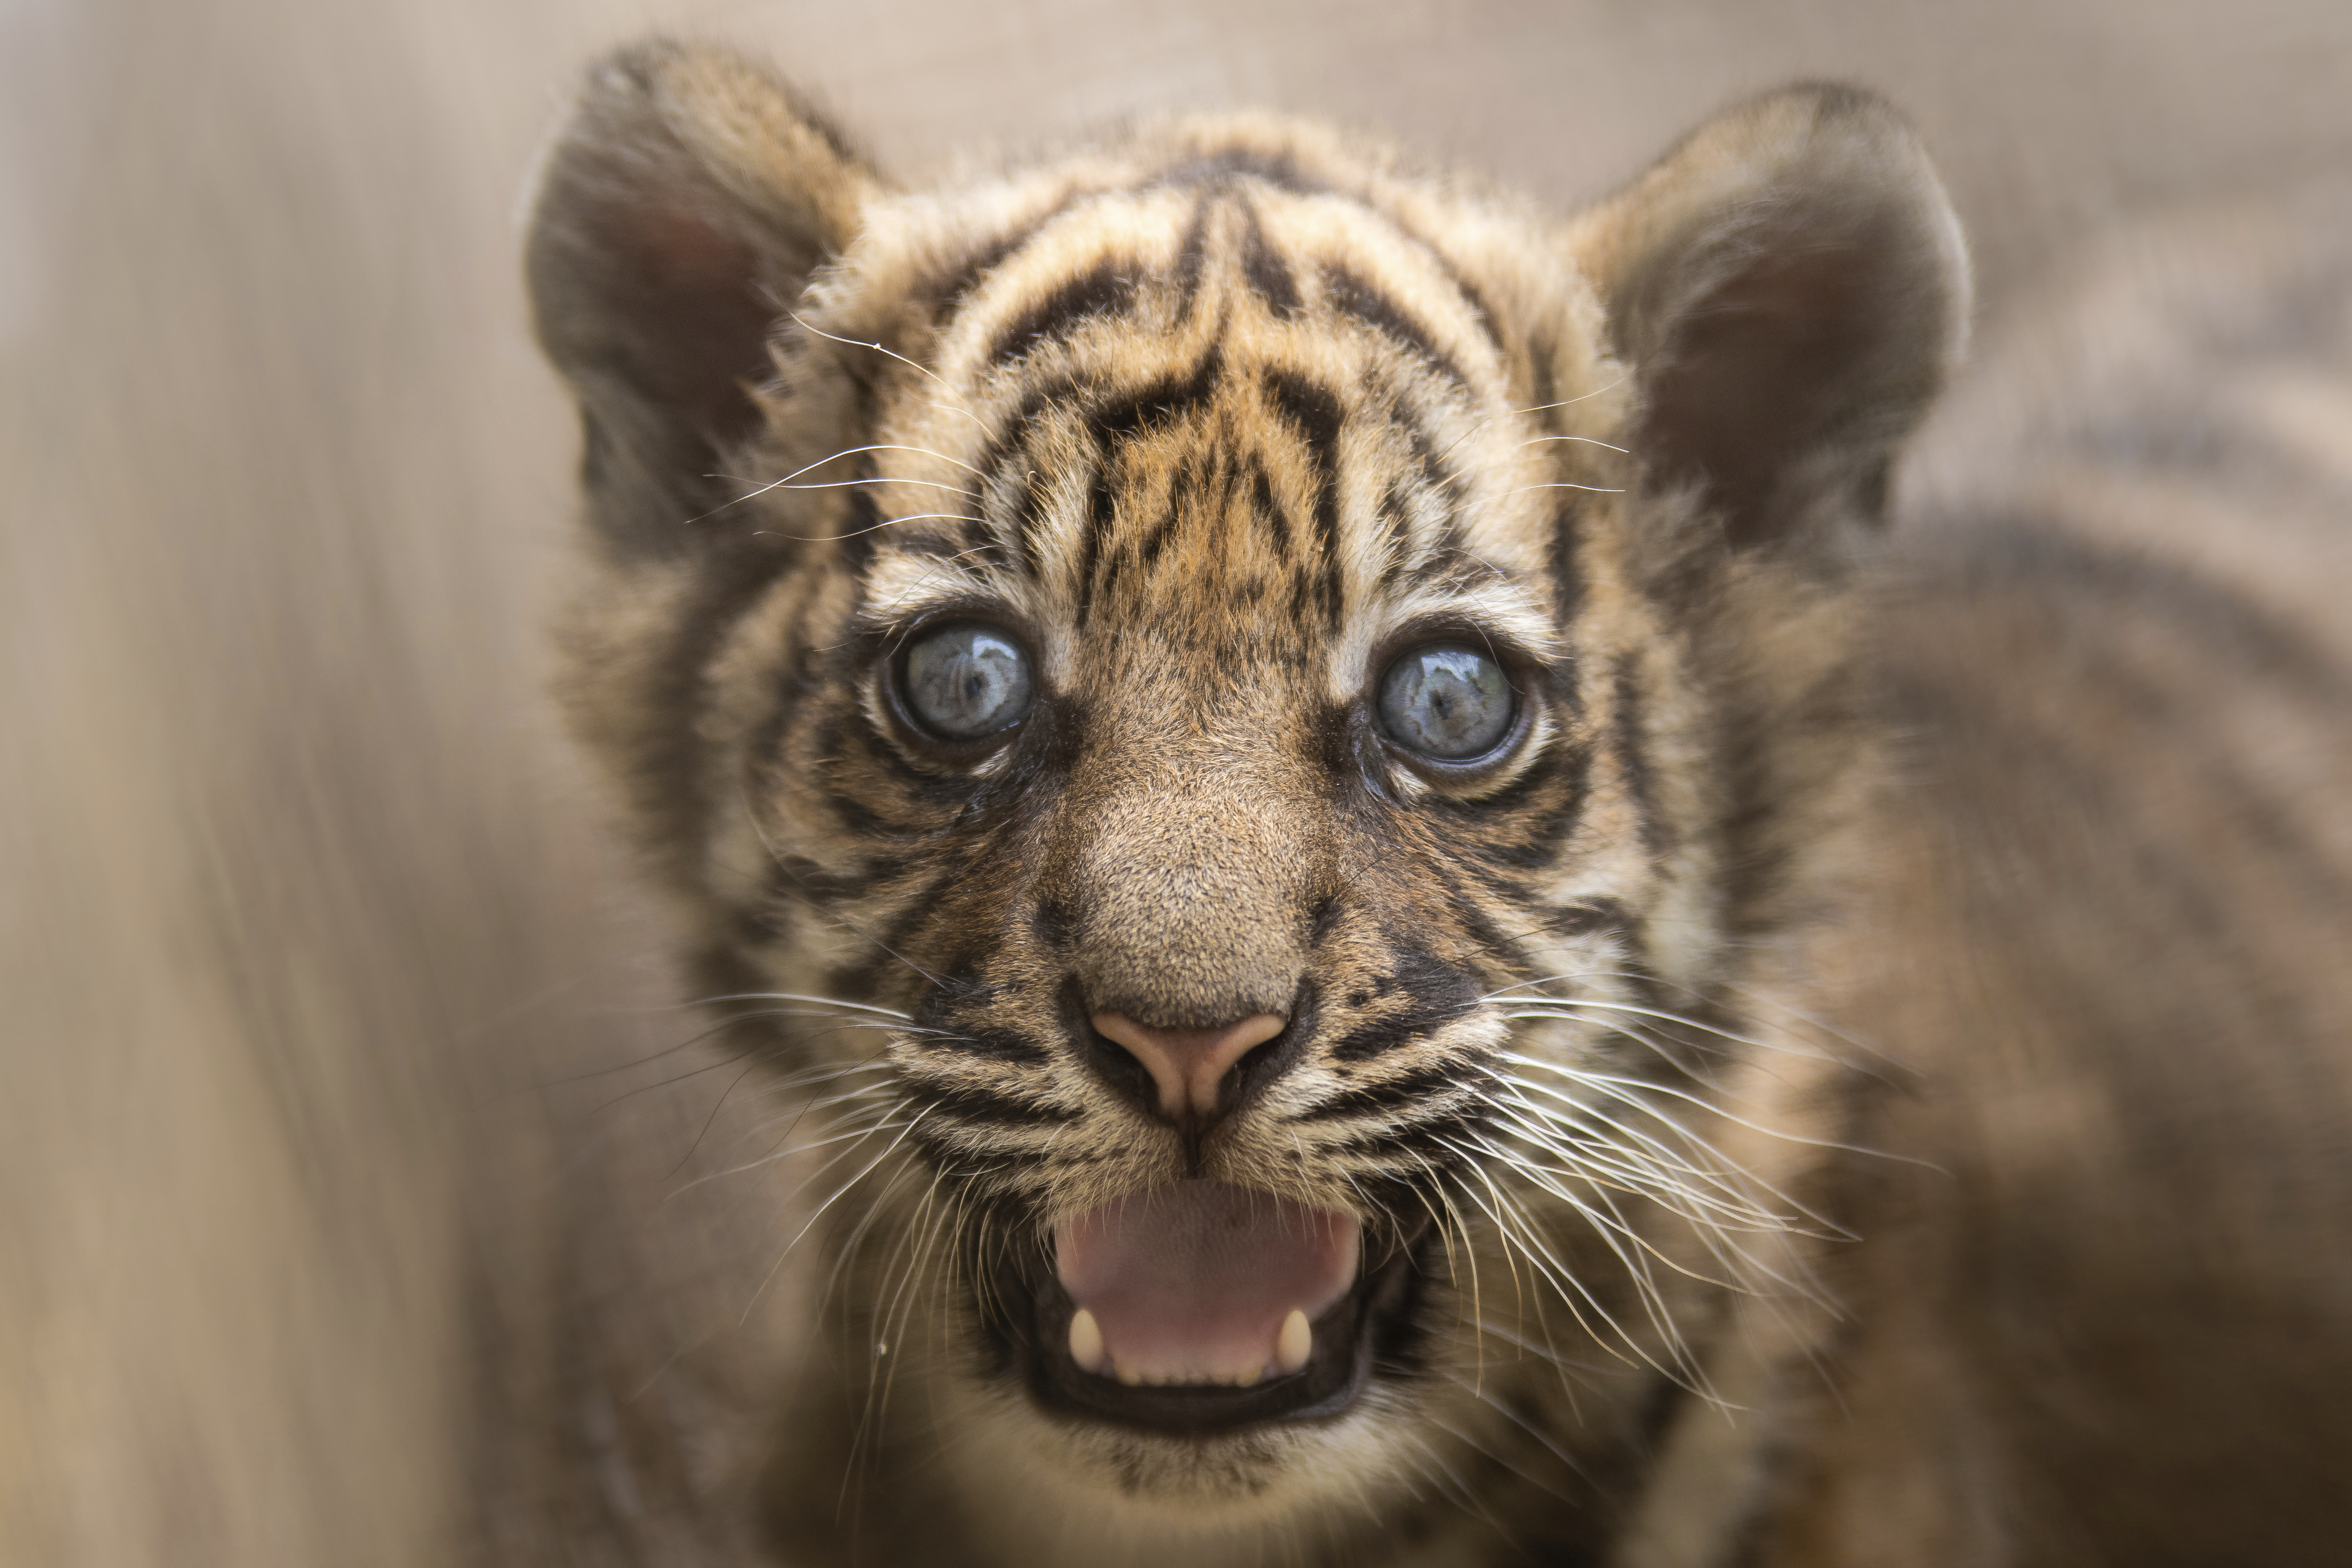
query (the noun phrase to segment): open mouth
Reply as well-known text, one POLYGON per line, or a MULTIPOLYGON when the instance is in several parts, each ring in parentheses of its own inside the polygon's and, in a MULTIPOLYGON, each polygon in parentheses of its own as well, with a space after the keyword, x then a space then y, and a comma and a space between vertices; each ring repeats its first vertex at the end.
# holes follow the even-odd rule
POLYGON ((1221 1182, 1191 1179, 1107 1205, 1055 1226, 1054 1272, 1034 1281, 1024 1357, 1033 1394, 1049 1409, 1156 1431, 1207 1435, 1259 1423, 1328 1417, 1348 1408, 1362 1390, 1381 1343, 1405 1318, 1412 1279, 1410 1247, 1399 1245, 1369 1260, 1356 1219, 1221 1182))

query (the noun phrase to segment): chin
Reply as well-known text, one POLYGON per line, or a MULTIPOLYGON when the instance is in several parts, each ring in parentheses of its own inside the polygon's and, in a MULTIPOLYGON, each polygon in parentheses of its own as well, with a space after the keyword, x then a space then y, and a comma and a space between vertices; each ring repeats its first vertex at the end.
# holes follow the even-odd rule
POLYGON ((1410 1462, 1396 1435, 1409 1402, 1382 1388, 1368 1389, 1343 1411, 1314 1419, 1264 1422, 1185 1435, 1071 1413, 1042 1404, 1024 1389, 993 1381, 969 1388, 950 1438, 952 1468, 973 1519, 1024 1546, 1098 1561, 1250 1561, 1257 1547, 1328 1539, 1377 1511, 1379 1496, 1411 1482, 1410 1462))

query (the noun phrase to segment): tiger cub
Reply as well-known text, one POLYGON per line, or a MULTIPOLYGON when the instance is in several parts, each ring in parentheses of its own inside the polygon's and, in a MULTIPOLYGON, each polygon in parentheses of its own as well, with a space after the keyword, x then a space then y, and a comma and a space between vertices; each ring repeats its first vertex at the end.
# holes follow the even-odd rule
MULTIPOLYGON (((2149 994, 2210 999, 2236 976, 2265 872, 2167 843, 2160 799, 2118 845, 2095 837, 2104 755, 2166 733, 2159 629, 2112 621, 2129 584, 2015 521, 1992 552, 1884 540, 1892 464, 1952 371, 1970 315, 1968 260, 1954 214, 1916 137, 1876 99, 1834 86, 1773 93, 1706 124, 1614 197, 1568 223, 1308 124, 1248 114, 1185 121, 933 191, 892 186, 762 70, 720 50, 650 43, 598 66, 545 166, 527 255, 541 339, 580 400, 591 561, 563 629, 571 715, 623 784, 635 835, 682 910, 694 986, 719 1016, 710 1050, 799 1093, 788 1157, 736 1179, 801 1184, 825 1323, 797 1373, 736 1394, 770 1412, 748 1445, 677 1432, 670 1458, 605 1482, 613 1531, 647 1560, 689 1560, 643 1531, 651 1476, 697 1474, 710 1541, 792 1563, 1951 1563, 2173 1560, 2176 1514, 2231 1518, 2225 1456, 2101 1513, 2155 1437, 2102 1427, 2108 1410, 2157 1421, 2171 1357, 2230 1384, 2231 1279, 2261 1276, 2285 1233, 2256 1217, 2226 1267, 2195 1253, 2199 1182, 2174 1183, 2180 1254, 2100 1235, 2111 1182, 2165 1170, 2122 1149, 2154 1121, 2101 1100, 2143 1045, 2183 1116, 2263 1037, 2296 1061, 2308 1020, 2255 996, 2176 1047, 2122 1026, 2149 994), (2003 834, 2002 791, 2082 775, 2033 834, 2003 834), (2134 891, 2172 875, 2213 881, 2189 912, 2134 891), (2040 1300, 2066 1343, 2001 1339, 2040 1300), (2161 1332, 2108 1342, 2136 1289, 2161 1332), (2069 1239, 2106 1276, 2061 1290, 2069 1239), (1985 1129, 2029 1153, 1982 1170, 1985 1129), (2170 973, 2098 976, 2112 951, 2170 973), (2041 1225, 2027 1188, 2084 1237, 2041 1225)), ((2339 1302, 2316 1285, 2263 1296, 2305 1330, 2339 1302)), ((2262 722, 2345 678, 2315 652, 2262 722)), ((2326 778, 2342 731, 2311 725, 2297 778, 2326 778)), ((2185 636, 2239 625, 2185 587, 2185 636)), ((2347 1452, 2334 1414, 2304 1422, 2321 1459, 2347 1452)))

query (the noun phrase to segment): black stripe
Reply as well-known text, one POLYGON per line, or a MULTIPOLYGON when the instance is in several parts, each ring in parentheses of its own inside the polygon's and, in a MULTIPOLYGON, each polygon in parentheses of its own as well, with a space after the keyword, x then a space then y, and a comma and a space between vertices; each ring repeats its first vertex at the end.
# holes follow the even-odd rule
POLYGON ((864 937, 874 950, 868 957, 846 968, 832 972, 827 978, 827 991, 833 994, 856 996, 871 994, 879 990, 882 977, 896 969, 913 968, 904 957, 912 936, 936 914, 941 893, 957 879, 953 867, 935 880, 929 893, 913 895, 890 919, 878 935, 861 928, 854 933, 864 937))
POLYGON ((1538 333, 1526 345, 1530 379, 1529 406, 1538 416, 1538 422, 1548 433, 1561 434, 1557 385, 1553 359, 1557 347, 1549 335, 1538 333))
MULTIPOLYGON (((1040 706, 1022 726, 1010 753, 1011 767, 986 780, 900 773, 900 787, 929 793, 957 809, 946 831, 929 835, 938 875, 927 889, 911 889, 878 931, 858 931, 876 950, 868 959, 828 975, 828 989, 835 994, 866 994, 879 988, 884 975, 909 966, 900 958, 918 931, 941 916, 942 899, 949 890, 968 888, 975 878, 1010 864, 1007 842, 1024 842, 1037 822, 1056 810, 1075 760, 1086 744, 1087 715, 1082 704, 1066 692, 1040 706)), ((895 767, 904 767, 892 751, 880 755, 895 767)))
POLYGON ((1293 195, 1325 194, 1330 186, 1304 173, 1288 153, 1265 153, 1253 149, 1231 148, 1188 160, 1164 170, 1152 184, 1160 185, 1213 185, 1253 178, 1293 195))
POLYGON ((1388 1111, 1414 1103, 1444 1090, 1470 1092, 1480 1087, 1475 1081, 1465 1083, 1461 1079, 1475 1072, 1468 1064, 1444 1064, 1417 1069, 1374 1085, 1353 1088, 1327 1098, 1307 1110, 1286 1120, 1298 1124, 1345 1119, 1375 1111, 1388 1111))
MULTIPOLYGON (((872 485, 860 482, 845 489, 845 519, 835 546, 841 569, 854 577, 861 575, 877 549, 885 522, 872 485)), ((864 480, 876 477, 869 454, 859 458, 856 477, 864 480)))
MULTIPOLYGON (((1197 364, 1181 377, 1169 375, 1136 389, 1103 399, 1087 417, 1096 435, 1108 444, 1129 437, 1150 425, 1170 421, 1193 410, 1214 395, 1222 378, 1222 345, 1213 341, 1197 364)), ((982 473, 983 492, 1010 480, 1007 471, 1036 423, 1049 412, 1078 407, 1100 394, 1097 381, 1091 377, 1057 375, 1032 386, 973 464, 982 473)), ((1032 471, 1025 462, 1019 470, 1024 478, 1032 471)))
POLYGON ((1067 280, 1031 306, 998 333, 990 345, 986 360, 992 365, 1006 363, 1027 353, 1047 341, 1066 337, 1082 322, 1094 318, 1125 313, 1132 307, 1138 285, 1130 263, 1121 258, 1104 258, 1086 272, 1067 280))
POLYGON ((1466 388, 1469 383, 1457 363, 1437 345, 1426 327, 1399 304, 1339 263, 1328 263, 1320 269, 1324 298, 1335 310, 1365 324, 1423 358, 1456 384, 1466 388))
POLYGON ((1421 479, 1439 502, 1442 519, 1440 544, 1451 549, 1461 549, 1467 543, 1461 531, 1454 505, 1458 487, 1458 476, 1446 466, 1445 456, 1437 450, 1427 431, 1413 413, 1399 404, 1391 405, 1391 423, 1406 433, 1421 479))
POLYGON ((968 1087, 945 1088, 929 1085, 918 1080, 902 1080, 902 1092, 927 1113, 927 1118, 943 1117, 968 1126, 1022 1127, 1065 1125, 1079 1119, 1080 1112, 1070 1109, 1022 1100, 968 1087))
POLYGON ((1173 279, 1177 295, 1177 313, 1180 319, 1189 318, 1197 298, 1200 280, 1205 258, 1206 229, 1212 205, 1210 201, 1203 197, 1197 200, 1179 245, 1176 271, 1173 279))
POLYGON ((1457 481, 1415 415, 1400 401, 1391 400, 1387 412, 1391 428, 1403 434, 1412 452, 1420 489, 1430 497, 1440 516, 1434 542, 1425 548, 1412 537, 1405 489, 1392 485, 1381 510, 1393 547, 1391 563, 1382 575, 1383 585, 1393 587, 1407 577, 1418 585, 1471 583, 1489 574, 1475 558, 1465 561, 1468 542, 1459 524, 1453 496, 1457 481))
POLYGON ((1612 899, 1593 899, 1549 910, 1545 919, 1546 929, 1557 936, 1573 937, 1607 930, 1632 931, 1633 924, 1630 913, 1622 903, 1612 899))
POLYGON ((1398 585, 1414 554, 1408 500, 1401 484, 1392 480, 1384 489, 1376 511, 1388 544, 1388 563, 1381 574, 1382 587, 1392 589, 1398 585))
POLYGON ((1528 957, 1517 940, 1497 927, 1478 901, 1470 896, 1456 878, 1454 866, 1445 861, 1432 859, 1423 862, 1426 871, 1444 888, 1448 910, 1462 932, 1507 968, 1524 972, 1528 957))
MULTIPOLYGON (((1168 376, 1108 400, 1088 411, 1087 424, 1106 448, 1154 426, 1164 426, 1196 409, 1213 396, 1223 377, 1222 344, 1213 342, 1192 370, 1183 377, 1168 376)), ((1080 389, 1066 382, 1057 395, 1072 395, 1080 389)))
POLYGON ((1427 237, 1391 215, 1391 220, 1401 232, 1416 242, 1451 282, 1497 353, 1508 357, 1508 351, 1496 319, 1488 307, 1482 293, 1454 263, 1449 255, 1427 237))
POLYGON ((1027 1066, 1045 1066, 1051 1058, 1045 1047, 1014 1032, 998 1027, 964 1026, 951 1027, 941 1037, 924 1037, 917 1042, 925 1047, 1003 1063, 1027 1066))
POLYGON ((1109 455, 1097 458, 1089 493, 1087 524, 1076 572, 1077 595, 1074 618, 1076 626, 1083 628, 1087 622, 1098 569, 1117 520, 1118 500, 1111 479, 1109 455))
POLYGON ((1147 573, 1153 568, 1174 531, 1178 519, 1178 510, 1171 496, 1150 531, 1142 540, 1138 550, 1139 563, 1147 573))
POLYGON ((906 876, 917 868, 917 858, 910 855, 887 855, 859 858, 847 869, 835 872, 802 857, 792 855, 772 855, 763 882, 770 897, 805 900, 824 910, 906 876))
POLYGON ((1381 1016, 1360 1023, 1327 1047, 1331 1059, 1346 1062, 1366 1060, 1423 1039, 1475 1007, 1477 990, 1467 975, 1424 952, 1407 948, 1398 952, 1391 968, 1374 981, 1371 991, 1377 998, 1401 993, 1402 1005, 1381 1016))
POLYGON ((1269 247, 1255 209, 1244 201, 1243 207, 1245 222, 1241 260, 1244 279, 1276 318, 1286 319, 1297 312, 1301 303, 1300 292, 1286 265, 1269 247))
POLYGON ((1415 1010, 1409 1009, 1362 1022, 1333 1042, 1329 1051, 1335 1060, 1349 1062, 1369 1059, 1421 1040, 1427 1033, 1423 1016, 1415 1010))
MULTIPOLYGON (((2222 808, 2224 816, 2259 850, 2265 852, 2307 900, 2324 908, 2352 908, 2352 878, 2344 867, 2332 863, 2312 834, 2308 812, 2297 810, 2292 786, 2284 793, 2267 787, 2279 782, 2246 765, 2243 752, 2227 749, 2218 753, 2209 752, 2184 762, 2196 791, 2222 808)), ((2094 660, 2079 675, 2086 689, 2094 681, 2106 688, 2141 723, 2170 730, 2159 745, 2184 732, 2197 733, 2199 714, 2182 714, 2169 700, 2175 693, 2094 660)), ((2185 748, 2175 745, 2176 753, 2185 755, 2185 748)))
MULTIPOLYGON (((1512 789, 1535 779, 1558 795, 1554 801, 1528 800, 1528 812, 1490 821, 1468 845, 1470 855, 1490 866, 1527 871, 1545 868, 1556 858, 1563 843, 1580 820, 1589 794, 1591 749, 1588 743, 1577 742, 1559 746, 1555 761, 1528 772, 1512 789), (1515 839, 1503 837, 1504 830, 1516 825, 1523 830, 1515 839)), ((1470 802, 1465 814, 1489 803, 1470 802)))
POLYGON ((1585 577, 1580 556, 1581 532, 1580 510, 1573 502, 1562 502, 1556 509, 1548 552, 1548 565, 1554 590, 1556 622, 1564 627, 1579 615, 1585 597, 1585 577))
MULTIPOLYGON (((2310 837, 2307 813, 2296 809, 2292 788, 2284 801, 2271 786, 2275 781, 2258 768, 2249 768, 2243 750, 2231 743, 2201 744, 2215 730, 2212 709, 2240 695, 2242 686, 2221 692, 2210 687, 2186 685, 2138 668, 2112 638, 2098 641, 2073 617, 2074 604, 2061 597, 2052 608, 2067 618, 2048 627, 2047 635, 2064 636, 2069 681, 2081 697, 2076 711, 2088 712, 2093 699, 2102 698, 2128 717, 2137 732, 2121 742, 2111 738, 2101 753, 2118 775, 2130 773, 2134 754, 2168 754, 2186 771, 2198 795, 2223 808, 2226 818, 2260 849, 2267 852, 2306 896, 2324 905, 2341 906, 2352 899, 2352 885, 2310 837)), ((2194 657, 2201 664, 2210 649, 2200 639, 2194 657)))
POLYGON ((1021 249, 1082 197, 1094 193, 1072 191, 1034 221, 1007 232, 966 255, 951 268, 935 278, 921 291, 931 302, 935 317, 942 321, 952 316, 994 269, 1021 249))
POLYGON ((660 715, 660 726, 633 760, 641 806, 653 818, 662 839, 688 852, 699 853, 710 816, 704 784, 702 711, 709 697, 708 667, 741 617, 751 612, 793 560, 793 553, 763 540, 747 539, 715 548, 700 579, 674 621, 677 632, 662 654, 642 710, 660 715))
POLYGON ((1654 778, 1647 755, 1643 700, 1633 655, 1625 652, 1618 656, 1612 665, 1613 707, 1611 739, 1628 798, 1635 812, 1639 837, 1644 851, 1654 864, 1662 860, 1671 847, 1671 836, 1656 802, 1654 778))
POLYGON ((1444 1171, 1467 1163, 1468 1157, 1458 1145, 1479 1133, 1492 1120, 1490 1109, 1482 1104, 1477 1110, 1391 1124, 1380 1131, 1323 1146, 1320 1152, 1327 1156, 1367 1156, 1377 1160, 1389 1169, 1424 1177, 1433 1171, 1444 1171))
POLYGON ((1044 470, 1024 467, 1006 535, 1013 547, 1013 565, 1034 577, 1040 554, 1039 544, 1043 531, 1044 510, 1051 491, 1049 477, 1044 470))
POLYGON ((1315 538, 1310 567, 1318 568, 1313 592, 1328 621, 1336 627, 1339 620, 1341 593, 1339 574, 1339 441, 1344 417, 1339 397, 1328 386, 1285 371, 1270 370, 1264 373, 1264 384, 1279 415, 1303 437, 1316 478, 1313 512, 1315 538))

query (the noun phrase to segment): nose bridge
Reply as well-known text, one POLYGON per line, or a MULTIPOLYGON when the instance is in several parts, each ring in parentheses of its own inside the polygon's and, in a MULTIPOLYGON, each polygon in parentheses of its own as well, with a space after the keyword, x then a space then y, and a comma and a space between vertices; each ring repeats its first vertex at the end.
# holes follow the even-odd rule
POLYGON ((1303 971, 1316 887, 1327 855, 1310 815, 1297 805, 1297 785, 1264 765, 1220 766, 1203 760, 1202 765, 1128 769, 1098 794, 1087 835, 1068 862, 1076 924, 1073 966, 1091 1012, 1121 1014, 1150 1027, 1172 1030, 1218 1029, 1255 1015, 1288 1016, 1303 971))

